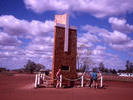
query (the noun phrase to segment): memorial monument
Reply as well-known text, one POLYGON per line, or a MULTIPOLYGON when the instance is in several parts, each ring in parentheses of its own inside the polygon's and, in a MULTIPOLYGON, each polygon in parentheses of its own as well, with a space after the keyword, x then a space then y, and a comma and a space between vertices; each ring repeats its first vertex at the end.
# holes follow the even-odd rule
MULTIPOLYGON (((61 68, 61 73, 63 77, 62 84, 69 86, 71 82, 69 79, 75 79, 77 77, 76 70, 76 64, 77 48, 77 31, 76 27, 72 26, 69 26, 69 16, 66 14, 62 15, 55 15, 55 19, 54 34, 54 40, 53 57, 52 74, 52 79, 56 79, 56 74, 59 68, 61 68)), ((56 84, 56 81, 53 81, 54 84, 56 84)))

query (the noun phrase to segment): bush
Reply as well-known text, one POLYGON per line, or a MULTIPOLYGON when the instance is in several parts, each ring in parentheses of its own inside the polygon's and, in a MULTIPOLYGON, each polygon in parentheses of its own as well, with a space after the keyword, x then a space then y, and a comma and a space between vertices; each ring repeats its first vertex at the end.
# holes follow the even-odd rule
POLYGON ((36 72, 39 71, 41 70, 39 69, 46 69, 44 68, 46 67, 41 64, 37 64, 34 62, 30 60, 29 59, 27 63, 24 67, 24 68, 26 72, 30 72, 31 74, 36 71, 36 72))
POLYGON ((2 67, 0 68, 0 72, 4 72, 8 70, 7 69, 2 67))

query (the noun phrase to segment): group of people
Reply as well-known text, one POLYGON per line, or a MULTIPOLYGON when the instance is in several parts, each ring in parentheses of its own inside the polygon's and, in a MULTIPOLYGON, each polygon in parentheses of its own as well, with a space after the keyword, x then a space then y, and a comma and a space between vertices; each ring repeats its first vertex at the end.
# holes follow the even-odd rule
MULTIPOLYGON (((98 80, 100 79, 101 75, 101 73, 94 70, 92 72, 91 71, 89 76, 90 76, 89 88, 93 87, 97 88, 98 86, 98 80)), ((56 74, 57 84, 56 83, 56 88, 58 88, 60 83, 60 77, 61 73, 61 69, 60 67, 56 74)))
POLYGON ((90 73, 90 79, 89 88, 93 87, 97 88, 98 86, 98 81, 101 77, 101 73, 99 71, 98 73, 95 71, 91 72, 90 73))

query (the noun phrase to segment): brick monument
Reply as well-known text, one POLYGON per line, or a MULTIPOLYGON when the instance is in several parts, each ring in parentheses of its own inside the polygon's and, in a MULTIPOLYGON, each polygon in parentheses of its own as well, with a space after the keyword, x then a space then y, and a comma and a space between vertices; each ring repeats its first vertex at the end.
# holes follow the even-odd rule
MULTIPOLYGON (((75 27, 69 26, 69 19, 67 14, 63 14, 65 15, 56 15, 55 18, 54 36, 54 44, 53 57, 52 74, 52 79, 55 79, 56 78, 56 74, 59 68, 61 68, 61 73, 63 77, 63 82, 62 80, 63 84, 64 84, 68 86, 70 85, 71 81, 67 80, 68 79, 75 79, 77 77, 76 70, 76 63, 77 47, 77 31, 75 27)), ((54 84, 56 84, 56 81, 54 81, 54 84)))

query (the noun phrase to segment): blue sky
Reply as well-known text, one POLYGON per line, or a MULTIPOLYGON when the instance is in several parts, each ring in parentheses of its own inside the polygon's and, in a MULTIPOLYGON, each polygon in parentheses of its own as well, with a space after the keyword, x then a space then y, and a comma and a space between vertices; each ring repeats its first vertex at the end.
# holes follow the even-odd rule
POLYGON ((88 57, 96 64, 93 66, 97 66, 100 62, 104 63, 106 67, 111 68, 120 69, 124 69, 126 60, 133 62, 133 5, 132 7, 133 1, 131 0, 73 0, 0 0, 0 66, 4 66, 7 68, 12 69, 19 68, 23 67, 26 63, 28 59, 35 61, 36 63, 40 63, 44 65, 48 68, 51 68, 52 63, 53 47, 54 25, 54 18, 55 14, 61 14, 68 13, 70 16, 70 25, 76 26, 78 31, 78 47, 84 46, 83 50, 78 52, 83 56, 86 55, 86 51, 90 49, 91 55, 88 57))

